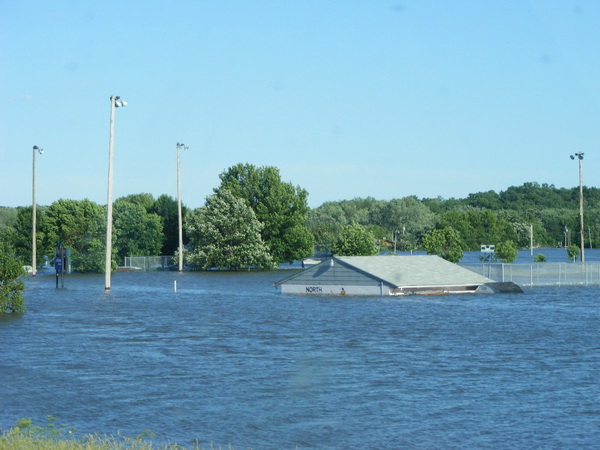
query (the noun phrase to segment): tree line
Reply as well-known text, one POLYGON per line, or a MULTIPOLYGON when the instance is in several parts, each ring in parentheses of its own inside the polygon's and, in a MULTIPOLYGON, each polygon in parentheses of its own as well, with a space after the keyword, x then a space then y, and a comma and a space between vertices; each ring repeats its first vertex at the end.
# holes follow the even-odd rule
MULTIPOLYGON (((470 194, 464 199, 445 199, 441 197, 420 199, 412 196, 387 201, 368 198, 327 202, 310 212, 308 223, 316 238, 317 248, 324 252, 332 247, 341 229, 354 222, 370 230, 375 237, 393 241, 399 250, 425 249, 426 237, 436 230, 452 230, 453 239, 458 241, 462 250, 479 250, 481 244, 495 245, 507 241, 513 242, 517 248, 529 247, 532 232, 534 245, 558 247, 580 244, 579 207, 579 188, 567 189, 533 182, 529 182, 517 187, 513 186, 499 193, 492 191, 470 194)), ((600 244, 600 189, 584 186, 585 245, 596 247, 600 244)))
MULTIPOLYGON (((184 260, 187 266, 196 269, 216 268, 234 270, 247 267, 266 269, 321 253, 341 255, 374 254, 386 249, 409 250, 423 249, 454 261, 462 258, 462 251, 479 249, 481 244, 492 244, 508 251, 529 246, 531 229, 535 246, 579 246, 579 191, 531 182, 499 192, 490 191, 470 194, 465 199, 423 198, 412 196, 380 201, 371 197, 327 202, 314 209, 307 207, 308 191, 283 181, 277 168, 238 164, 220 174, 220 184, 199 209, 183 208, 184 236, 184 260)), ((107 208, 89 200, 60 199, 50 205, 37 208, 37 254, 51 256, 58 241, 72 249, 72 269, 81 272, 103 272, 107 208)), ((125 256, 174 255, 178 250, 178 216, 176 199, 164 194, 155 199, 151 194, 141 193, 116 199, 113 208, 113 268, 122 262, 125 256)), ((32 207, 4 208, 0 209, 0 237, 20 261, 31 261, 32 207)), ((584 189, 587 247, 599 245, 600 189, 588 187, 584 189)))
MULTIPOLYGON (((221 183, 207 199, 203 207, 193 210, 183 207, 182 212, 184 227, 184 255, 187 266, 197 269, 217 268, 235 270, 243 267, 274 268, 282 262, 305 258, 313 253, 314 239, 305 224, 309 209, 307 205, 308 194, 304 189, 282 181, 278 169, 271 167, 258 167, 248 164, 239 164, 228 169, 220 175, 221 183)), ((46 255, 50 260, 58 243, 71 249, 71 265, 74 272, 103 272, 105 267, 106 207, 89 200, 76 200, 60 199, 50 205, 36 208, 36 246, 38 255, 46 255)), ((177 200, 167 195, 162 195, 156 199, 150 194, 143 193, 118 198, 113 204, 113 227, 112 264, 114 269, 128 256, 175 255, 179 248, 177 200)), ((0 238, 12 249, 16 258, 26 263, 31 260, 32 246, 32 206, 15 208, 0 208, 0 238)), ((42 265, 44 258, 37 258, 42 265)))

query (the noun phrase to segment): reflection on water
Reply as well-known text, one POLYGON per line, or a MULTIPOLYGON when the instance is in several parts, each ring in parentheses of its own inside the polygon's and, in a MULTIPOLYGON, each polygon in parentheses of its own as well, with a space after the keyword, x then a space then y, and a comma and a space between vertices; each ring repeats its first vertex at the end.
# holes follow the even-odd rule
POLYGON ((594 447, 600 440, 600 388, 596 378, 600 367, 598 288, 552 288, 527 290, 524 295, 420 297, 400 298, 365 297, 357 298, 283 296, 271 285, 289 273, 115 273, 110 293, 104 292, 103 275, 72 275, 65 278, 65 289, 55 289, 53 275, 27 279, 27 314, 0 319, 0 381, 4 394, 0 411, 0 428, 5 429, 24 416, 42 423, 49 413, 82 432, 138 434, 147 428, 157 434, 157 439, 186 445, 195 440, 240 448, 290 448, 294 446, 319 448, 448 447, 594 447))

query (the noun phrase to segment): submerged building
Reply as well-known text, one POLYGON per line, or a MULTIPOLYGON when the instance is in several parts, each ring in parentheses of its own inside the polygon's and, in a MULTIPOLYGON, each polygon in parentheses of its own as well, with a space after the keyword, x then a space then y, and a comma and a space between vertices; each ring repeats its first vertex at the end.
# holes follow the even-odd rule
POLYGON ((416 255, 414 256, 365 256, 331 257, 316 265, 283 279, 275 284, 285 294, 350 295, 362 295, 377 296, 418 294, 425 295, 438 295, 450 293, 501 292, 522 292, 519 287, 511 283, 497 283, 490 279, 433 255, 416 255))

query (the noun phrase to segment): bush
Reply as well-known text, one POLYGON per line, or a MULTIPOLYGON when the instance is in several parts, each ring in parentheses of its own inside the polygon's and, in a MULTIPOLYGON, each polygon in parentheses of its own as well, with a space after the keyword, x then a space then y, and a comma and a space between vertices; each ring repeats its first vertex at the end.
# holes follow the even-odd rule
POLYGON ((511 263, 517 258, 518 254, 518 250, 514 242, 510 240, 501 242, 496 245, 496 255, 505 263, 511 263))
POLYGON ((534 258, 534 262, 546 262, 547 260, 546 256, 545 255, 540 253, 541 254, 537 254, 534 258))
POLYGON ((571 245, 567 247, 567 254, 569 259, 575 261, 579 255, 580 254, 580 250, 578 246, 574 245, 571 245))
POLYGON ((458 263, 464 255, 462 248, 462 240, 458 231, 451 227, 446 227, 442 229, 435 229, 423 236, 422 242, 424 247, 428 254, 432 254, 437 255, 450 262, 458 263))

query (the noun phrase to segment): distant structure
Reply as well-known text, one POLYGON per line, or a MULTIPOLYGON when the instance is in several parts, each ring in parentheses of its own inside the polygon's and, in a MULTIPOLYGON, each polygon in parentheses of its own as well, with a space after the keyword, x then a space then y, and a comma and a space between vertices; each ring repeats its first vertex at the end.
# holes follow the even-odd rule
POLYGON ((490 279, 434 255, 412 255, 410 256, 371 256, 331 257, 318 264, 277 282, 275 286, 280 287, 283 294, 388 296, 386 295, 439 295, 453 293, 468 293, 483 292, 487 293, 523 291, 513 283, 497 283, 490 279))

